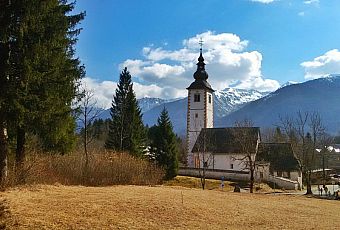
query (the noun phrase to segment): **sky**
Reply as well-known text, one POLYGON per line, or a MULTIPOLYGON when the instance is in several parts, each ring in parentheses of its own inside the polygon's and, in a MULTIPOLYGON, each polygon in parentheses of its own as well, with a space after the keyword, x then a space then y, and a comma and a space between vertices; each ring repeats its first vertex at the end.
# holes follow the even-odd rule
POLYGON ((88 0, 77 0, 75 12, 86 11, 86 17, 80 26, 82 30, 76 47, 78 56, 86 69, 86 76, 83 80, 84 87, 93 91, 98 101, 104 107, 110 107, 120 73, 126 66, 131 73, 137 98, 148 97, 170 98, 185 97, 187 93, 186 88, 192 83, 199 52, 199 39, 203 40, 203 52, 210 83, 214 89, 221 90, 230 87, 263 91, 274 91, 287 81, 302 82, 332 74, 340 73, 340 0, 173 0, 169 1, 149 0, 102 0, 98 1, 88 0))

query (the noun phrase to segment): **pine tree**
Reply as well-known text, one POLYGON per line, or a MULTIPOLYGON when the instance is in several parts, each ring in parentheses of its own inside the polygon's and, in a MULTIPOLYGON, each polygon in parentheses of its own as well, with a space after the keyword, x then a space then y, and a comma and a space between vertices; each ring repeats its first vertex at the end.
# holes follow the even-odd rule
POLYGON ((166 172, 165 179, 168 180, 173 178, 177 175, 178 167, 178 147, 177 143, 176 136, 173 131, 173 128, 167 111, 164 107, 158 119, 157 125, 151 128, 152 132, 150 134, 152 144, 151 145, 151 155, 153 155, 158 165, 164 168, 166 172))
POLYGON ((285 143, 286 139, 285 140, 285 136, 282 132, 280 128, 281 127, 276 127, 274 135, 274 141, 278 143, 285 143))
POLYGON ((133 155, 138 156, 142 156, 142 149, 145 137, 145 131, 144 126, 142 120, 142 116, 141 111, 138 105, 133 89, 133 85, 131 81, 131 76, 126 67, 120 75, 119 82, 112 102, 112 106, 110 110, 111 118, 111 122, 109 126, 109 130, 108 137, 106 141, 105 146, 107 149, 111 149, 115 151, 126 151, 133 155))
POLYGON ((27 133, 32 133, 38 135, 46 148, 63 151, 69 150, 75 142, 74 130, 75 124, 72 114, 71 102, 77 95, 77 81, 83 76, 84 71, 78 59, 74 57, 74 46, 80 30, 75 27, 84 17, 84 13, 69 15, 74 7, 74 3, 68 4, 66 0, 49 0, 45 1, 33 0, 8 0, 5 9, 1 8, 0 21, 7 33, 2 34, 0 43, 6 44, 10 54, 6 58, 5 80, 8 90, 5 96, 6 100, 0 109, 5 115, 7 129, 16 135, 16 163, 22 162, 25 155, 25 142, 27 133))

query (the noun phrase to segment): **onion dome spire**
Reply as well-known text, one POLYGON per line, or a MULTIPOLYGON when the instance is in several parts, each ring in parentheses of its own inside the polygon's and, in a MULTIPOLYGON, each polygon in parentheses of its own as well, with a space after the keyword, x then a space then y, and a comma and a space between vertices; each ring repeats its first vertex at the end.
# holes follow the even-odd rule
POLYGON ((208 74, 205 70, 205 65, 203 56, 202 51, 202 47, 200 50, 200 55, 198 59, 197 68, 196 72, 194 74, 194 79, 197 80, 207 80, 208 78, 208 74))
POLYGON ((205 65, 203 56, 202 51, 202 46, 203 42, 201 39, 199 43, 201 45, 199 59, 198 57, 197 69, 193 76, 195 80, 187 89, 189 90, 192 89, 204 89, 214 92, 207 80, 208 78, 208 74, 205 69, 205 65))

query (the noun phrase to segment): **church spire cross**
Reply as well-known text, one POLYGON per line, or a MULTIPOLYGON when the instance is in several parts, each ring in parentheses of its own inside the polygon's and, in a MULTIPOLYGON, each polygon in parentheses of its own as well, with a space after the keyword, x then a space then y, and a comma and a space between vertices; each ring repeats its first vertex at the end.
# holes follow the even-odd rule
POLYGON ((202 38, 200 38, 199 42, 198 42, 200 46, 200 50, 202 54, 202 49, 204 41, 203 42, 202 38))
POLYGON ((198 42, 200 46, 200 55, 198 59, 199 63, 197 63, 198 67, 201 67, 199 68, 204 69, 204 60, 202 52, 203 43, 204 43, 201 37, 199 41, 200 42, 198 42))

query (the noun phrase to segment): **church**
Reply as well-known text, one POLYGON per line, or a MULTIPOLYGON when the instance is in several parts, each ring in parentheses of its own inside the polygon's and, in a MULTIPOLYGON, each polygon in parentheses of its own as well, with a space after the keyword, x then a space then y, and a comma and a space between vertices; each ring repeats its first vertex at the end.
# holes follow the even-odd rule
POLYGON ((250 171, 244 150, 237 139, 242 136, 247 137, 248 154, 251 158, 251 161, 256 162, 255 177, 256 181, 273 182, 282 187, 288 189, 300 189, 302 186, 302 176, 299 168, 299 164, 289 143, 261 143, 260 127, 224 127, 214 128, 213 104, 214 96, 214 90, 208 81, 208 74, 205 68, 203 53, 201 47, 196 72, 193 74, 194 80, 187 89, 188 93, 187 118, 187 167, 180 170, 180 175, 195 176, 199 176, 199 170, 203 168, 206 170, 206 176, 211 178, 220 179, 221 177, 232 180, 249 180, 250 171), (243 134, 237 136, 236 133, 243 134))

